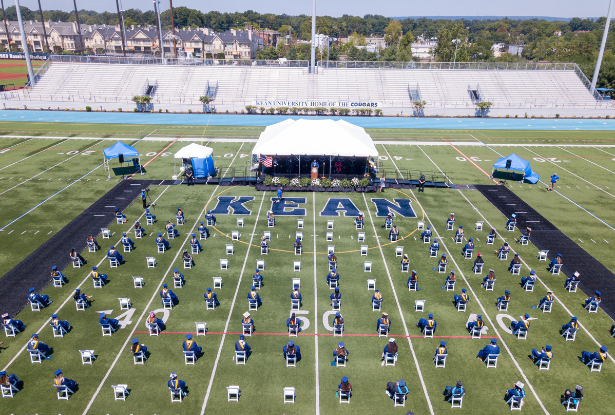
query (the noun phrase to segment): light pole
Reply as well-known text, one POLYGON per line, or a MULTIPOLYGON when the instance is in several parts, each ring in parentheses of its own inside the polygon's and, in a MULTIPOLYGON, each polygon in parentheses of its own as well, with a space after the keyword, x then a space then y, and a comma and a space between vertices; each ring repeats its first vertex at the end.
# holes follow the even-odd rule
POLYGON ((451 41, 453 42, 451 43, 455 43, 455 51, 454 58, 453 69, 454 69, 456 61, 456 57, 458 45, 461 41, 460 39, 455 39, 451 41))
POLYGON ((606 20, 605 27, 597 61, 592 79, 590 91, 593 95, 595 93, 595 89, 599 73, 603 55, 608 34, 609 30, 612 9, 613 7, 613 0, 611 0, 608 11, 606 20))
POLYGON ((313 0, 312 19, 312 31, 311 54, 311 74, 314 75, 315 73, 315 50, 316 44, 315 46, 316 38, 315 40, 316 24, 316 0, 313 0))
POLYGON ((153 0, 157 21, 160 45, 162 62, 165 63, 165 55, 164 48, 163 35, 161 27, 160 14, 160 1, 158 0, 153 0))
POLYGON ((121 20, 123 37, 125 40, 125 48, 128 49, 126 33, 125 25, 124 14, 123 14, 125 10, 120 10, 121 14, 121 20))

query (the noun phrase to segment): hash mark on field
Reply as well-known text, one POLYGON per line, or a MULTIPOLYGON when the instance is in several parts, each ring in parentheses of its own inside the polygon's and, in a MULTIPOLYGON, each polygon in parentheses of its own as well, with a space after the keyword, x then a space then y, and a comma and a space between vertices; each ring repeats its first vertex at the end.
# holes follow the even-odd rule
POLYGON ((41 231, 39 230, 38 230, 33 234, 35 235, 41 231))
POLYGON ((20 234, 22 235, 28 231, 24 231, 20 234))
POLYGON ((584 242, 580 239, 577 239, 582 243, 584 242))
POLYGON ((53 231, 49 231, 47 235, 51 234, 52 232, 53 231))
POLYGON ((605 238, 604 241, 608 244, 609 243, 605 238))
POLYGON ((590 240, 594 243, 595 243, 597 242, 592 239, 590 240))
POLYGON ((14 230, 11 230, 8 234, 10 235, 14 230))

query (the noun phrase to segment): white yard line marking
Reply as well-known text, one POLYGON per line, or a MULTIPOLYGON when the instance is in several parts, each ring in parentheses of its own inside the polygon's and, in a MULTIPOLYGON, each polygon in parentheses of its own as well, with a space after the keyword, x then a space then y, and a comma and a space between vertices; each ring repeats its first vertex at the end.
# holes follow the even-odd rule
MULTIPOLYGON (((221 356, 222 350, 232 315, 244 273, 248 259, 254 236, 251 236, 247 249, 241 272, 233 298, 225 326, 216 357, 210 378, 200 414, 203 415, 205 411, 210 395, 218 364, 221 356)), ((253 230, 253 234, 255 232, 262 207, 265 198, 266 192, 263 192, 263 195, 256 218, 253 230)))
MULTIPOLYGON (((431 415, 435 413, 433 408, 431 402, 422 374, 416 354, 411 340, 409 331, 407 327, 402 309, 397 295, 393 281, 390 274, 386 259, 383 252, 381 244, 379 248, 381 254, 385 269, 388 276, 391 287, 397 306, 398 310, 404 329, 418 374, 424 393, 431 415)), ((371 212, 364 193, 363 192, 363 197, 366 208, 374 233, 377 234, 373 219, 371 216, 371 212)))
POLYGON ((560 165, 556 163, 553 162, 547 158, 542 157, 542 156, 535 152, 524 147, 521 148, 525 149, 525 150, 534 154, 538 157, 540 157, 544 159, 548 162, 554 165, 570 174, 583 181, 589 184, 597 189, 602 191, 615 199, 615 195, 612 194, 608 192, 600 187, 577 175, 566 169, 560 165))
MULTIPOLYGON (((181 247, 183 247, 189 239, 196 226, 200 221, 201 216, 203 216, 208 204, 212 199, 220 185, 217 185, 206 204, 204 206, 202 211, 198 216, 191 229, 186 235, 184 242, 180 246, 172 262, 160 281, 150 300, 142 313, 130 332, 130 333, 114 360, 85 409, 83 415, 87 413, 103 386, 120 357, 126 348, 126 346, 131 340, 134 332, 143 318, 148 313, 152 302, 160 290, 164 280, 174 265, 173 265, 182 251, 181 247)), ((229 166, 222 177, 224 177, 235 160, 235 156, 229 166)))
POLYGON ((65 141, 61 141, 54 145, 47 148, 43 150, 38 151, 35 153, 29 156, 17 161, 10 164, 1 168, 0 169, 0 170, 4 170, 4 169, 12 166, 28 159, 39 154, 52 148, 58 145, 66 142, 66 139, 63 140, 65 141))
POLYGON ((594 148, 603 152, 610 155, 611 156, 615 156, 615 154, 611 153, 608 152, 597 146, 591 148, 594 148))
MULTIPOLYGON (((314 335, 315 345, 315 377, 316 399, 316 415, 320 415, 319 400, 319 368, 318 361, 319 363, 318 344, 318 322, 316 321, 314 325, 315 337, 314 335)), ((316 319, 318 315, 318 301, 317 288, 318 284, 317 275, 317 255, 316 238, 314 237, 314 244, 313 248, 314 254, 313 260, 314 264, 314 315, 316 319)), ((313 192, 313 233, 316 234, 316 205, 315 192, 313 192)))
MULTIPOLYGON (((7 365, 2 369, 6 371, 10 365, 14 362, 27 347, 27 342, 7 364, 7 365)), ((73 293, 71 293, 55 312, 57 314, 73 297, 73 293)), ((48 318, 43 325, 39 328, 38 332, 42 332, 47 326, 51 318, 48 318)), ((89 271, 87 275, 77 287, 79 288, 90 278, 89 271)), ((100 266, 107 258, 106 253, 103 258, 99 262, 96 266, 100 266)), ((170 186, 167 186, 156 199, 155 201, 159 199, 166 191, 170 186)), ((139 217, 139 220, 144 216, 145 212, 139 217)), ((134 225, 129 228, 129 232, 130 231, 134 225)), ((119 245, 119 238, 117 243, 119 245)))
MULTIPOLYGON (((54 165, 24 181, 0 193, 0 196, 21 185, 26 183, 43 174, 47 172, 55 167, 60 165, 64 163, 81 154, 82 153, 78 153, 54 165)), ((82 151, 86 151, 95 146, 99 144, 100 143, 97 143, 89 147, 82 151)))
POLYGON ((579 156, 576 154, 571 152, 571 151, 565 149, 565 148, 557 147, 560 149, 569 153, 578 158, 588 162, 598 167, 611 173, 615 174, 615 172, 597 164, 583 157, 579 156))

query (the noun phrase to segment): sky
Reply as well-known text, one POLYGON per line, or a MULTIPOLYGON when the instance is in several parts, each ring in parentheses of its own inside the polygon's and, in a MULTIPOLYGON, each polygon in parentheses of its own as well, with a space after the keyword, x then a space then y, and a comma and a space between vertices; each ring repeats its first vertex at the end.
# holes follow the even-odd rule
MULTIPOLYGON (((377 14, 389 17, 396 16, 537 16, 564 17, 593 17, 606 16, 610 0, 575 1, 571 0, 475 0, 471 1, 449 0, 421 1, 397 0, 388 0, 381 2, 370 0, 337 0, 335 1, 317 1, 317 15, 326 15, 339 17, 345 14, 360 16, 367 14, 377 14)), ((215 2, 206 2, 202 0, 174 0, 173 7, 185 6, 206 12, 214 10, 221 12, 242 12, 250 9, 260 13, 289 14, 289 15, 312 14, 312 2, 308 0, 299 1, 279 0, 254 1, 244 0, 229 0, 216 3, 212 10, 208 8, 215 2)), ((78 9, 94 10, 98 12, 108 11, 112 12, 117 10, 115 0, 77 0, 78 9)), ((43 9, 73 10, 73 0, 41 0, 43 9)), ((153 9, 153 0, 122 0, 122 9, 138 8, 144 11, 153 9)), ((38 0, 20 0, 20 4, 31 9, 38 9, 38 0)), ((169 9, 169 0, 161 0, 162 11, 169 9)), ((13 0, 5 0, 5 8, 15 4, 13 0)))

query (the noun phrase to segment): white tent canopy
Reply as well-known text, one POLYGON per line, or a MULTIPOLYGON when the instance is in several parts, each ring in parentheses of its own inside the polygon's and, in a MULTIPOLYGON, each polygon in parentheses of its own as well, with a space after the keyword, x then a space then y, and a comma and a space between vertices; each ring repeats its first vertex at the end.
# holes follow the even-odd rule
POLYGON ((288 119, 282 122, 269 126, 262 132, 252 152, 254 154, 287 156, 292 155, 319 155, 353 157, 376 157, 378 152, 371 138, 362 127, 359 127, 342 120, 337 121, 329 120, 310 120, 302 119, 296 120, 288 119))
POLYGON ((185 147, 181 148, 174 156, 175 159, 191 158, 205 158, 210 157, 213 153, 213 149, 209 147, 203 146, 195 143, 191 143, 185 147))

